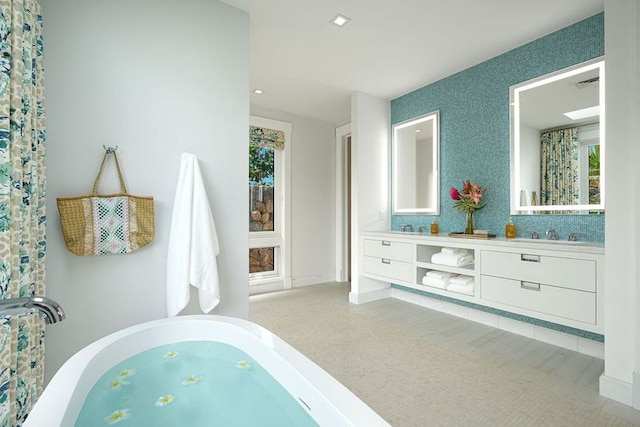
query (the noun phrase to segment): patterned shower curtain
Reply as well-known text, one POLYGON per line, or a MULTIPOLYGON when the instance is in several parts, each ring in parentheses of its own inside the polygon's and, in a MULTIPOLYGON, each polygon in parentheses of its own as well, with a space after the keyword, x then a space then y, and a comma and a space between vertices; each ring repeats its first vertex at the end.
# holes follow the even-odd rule
MULTIPOLYGON (((45 135, 42 16, 39 0, 0 0, 0 298, 14 298, 44 294, 45 268, 44 264, 46 245, 45 226, 45 135)), ((44 345, 44 322, 35 315, 0 316, 0 427, 20 426, 43 389, 44 345)))
POLYGON ((579 204, 580 199, 579 186, 579 152, 577 127, 544 132, 541 135, 541 205, 570 205, 579 204))

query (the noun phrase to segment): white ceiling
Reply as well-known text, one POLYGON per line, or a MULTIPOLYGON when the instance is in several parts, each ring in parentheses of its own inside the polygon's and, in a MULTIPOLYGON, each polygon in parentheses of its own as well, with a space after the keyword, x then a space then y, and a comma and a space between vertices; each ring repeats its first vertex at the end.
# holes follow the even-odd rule
POLYGON ((251 94, 251 105, 294 114, 337 124, 347 123, 350 118, 350 94, 358 90, 384 99, 392 99, 491 58, 604 10, 604 0, 296 0, 220 0, 250 13, 251 89, 259 88, 265 90, 263 95, 251 94), (338 12, 353 19, 345 26, 340 28, 328 23, 338 12))

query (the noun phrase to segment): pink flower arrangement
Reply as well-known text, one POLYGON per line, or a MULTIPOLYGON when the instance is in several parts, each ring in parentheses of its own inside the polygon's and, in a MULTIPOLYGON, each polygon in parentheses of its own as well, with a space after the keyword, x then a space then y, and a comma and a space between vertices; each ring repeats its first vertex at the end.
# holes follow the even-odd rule
POLYGON ((475 211, 483 208, 486 204, 480 204, 486 190, 482 188, 477 184, 468 180, 463 182, 462 188, 460 191, 454 187, 451 187, 450 191, 450 195, 453 200, 455 200, 454 207, 461 212, 472 213, 475 211))

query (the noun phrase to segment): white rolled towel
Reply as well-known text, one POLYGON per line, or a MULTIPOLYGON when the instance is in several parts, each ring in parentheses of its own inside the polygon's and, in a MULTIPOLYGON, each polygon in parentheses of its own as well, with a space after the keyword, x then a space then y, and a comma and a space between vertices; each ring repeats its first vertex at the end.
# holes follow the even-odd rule
POLYGON ((442 253, 449 254, 467 254, 468 252, 468 250, 463 248, 457 248, 443 247, 441 250, 442 253))
POLYGON ((446 289, 448 281, 448 279, 438 279, 431 277, 429 277, 425 275, 422 280, 422 284, 429 286, 436 287, 442 289, 446 289))
POLYGON ((473 264, 474 260, 473 255, 468 253, 464 254, 449 254, 440 252, 432 255, 431 260, 432 263, 457 267, 473 264))
POLYGON ((431 270, 426 273, 427 278, 428 277, 433 278, 441 280, 447 280, 455 276, 454 274, 447 272, 435 270, 431 270))
POLYGON ((449 280, 449 284, 456 285, 473 285, 474 283, 474 277, 472 276, 463 275, 460 275, 453 277, 449 280))

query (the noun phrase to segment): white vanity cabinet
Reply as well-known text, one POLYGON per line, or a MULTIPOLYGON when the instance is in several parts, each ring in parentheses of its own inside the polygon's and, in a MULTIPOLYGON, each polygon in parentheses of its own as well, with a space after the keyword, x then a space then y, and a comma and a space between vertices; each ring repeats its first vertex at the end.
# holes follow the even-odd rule
POLYGON ((412 243, 402 242, 392 239, 385 239, 365 238, 363 243, 364 253, 364 274, 372 278, 377 279, 393 280, 402 283, 411 283, 413 280, 413 252, 414 246, 412 243))
POLYGON ((566 244, 540 241, 536 242, 514 241, 503 239, 475 239, 413 234, 371 232, 362 234, 364 276, 370 278, 465 302, 599 334, 603 333, 604 248, 582 244, 566 244), (423 285, 423 277, 433 270, 474 277, 474 291, 470 294, 453 292, 443 287, 423 285), (432 263, 432 256, 444 247, 466 249, 474 258, 473 264, 458 267, 432 263))
POLYGON ((527 314, 537 317, 542 314, 559 318, 554 320, 561 323, 574 322, 582 322, 595 327, 597 320, 597 295, 596 291, 597 279, 597 261, 593 259, 585 259, 573 253, 547 254, 528 249, 522 249, 517 252, 506 252, 494 250, 481 250, 481 299, 497 303, 507 310, 515 308, 526 310, 527 314))

